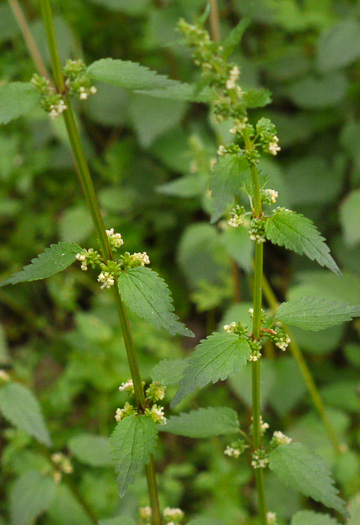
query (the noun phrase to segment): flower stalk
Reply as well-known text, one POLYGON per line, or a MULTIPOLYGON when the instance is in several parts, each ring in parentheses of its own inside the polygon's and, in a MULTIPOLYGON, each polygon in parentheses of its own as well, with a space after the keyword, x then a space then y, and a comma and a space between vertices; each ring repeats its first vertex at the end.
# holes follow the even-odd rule
MULTIPOLYGON (((101 213, 95 190, 75 120, 70 99, 67 93, 54 27, 50 0, 41 0, 41 10, 47 37, 56 89, 64 97, 67 108, 63 113, 65 123, 73 155, 76 168, 98 239, 103 257, 110 262, 114 259, 101 213)), ((141 411, 145 411, 146 403, 137 357, 126 309, 117 286, 113 286, 113 292, 121 326, 138 407, 141 411)), ((152 510, 152 525, 161 525, 162 521, 159 503, 153 456, 146 469, 149 497, 152 510)))

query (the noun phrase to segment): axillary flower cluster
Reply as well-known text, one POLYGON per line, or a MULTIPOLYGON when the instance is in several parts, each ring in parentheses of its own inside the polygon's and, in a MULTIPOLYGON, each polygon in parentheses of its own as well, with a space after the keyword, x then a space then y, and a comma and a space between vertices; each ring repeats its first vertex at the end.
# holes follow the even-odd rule
MULTIPOLYGON (((182 523, 185 515, 183 511, 178 508, 174 508, 166 507, 163 512, 164 521, 166 525, 174 525, 182 523)), ((152 509, 149 507, 143 507, 139 509, 139 525, 151 525, 152 513, 152 509)))
POLYGON ((40 102, 41 107, 50 114, 48 115, 53 119, 62 114, 67 109, 66 100, 67 95, 73 96, 82 100, 87 100, 89 96, 95 94, 97 91, 96 87, 92 85, 91 81, 86 74, 86 67, 84 63, 81 59, 77 60, 72 60, 68 59, 63 70, 66 88, 64 93, 60 93, 54 88, 50 84, 49 80, 36 74, 33 75, 31 82, 39 90, 41 95, 40 102))
MULTIPOLYGON (((97 250, 91 249, 84 249, 76 255, 76 259, 81 263, 81 268, 83 271, 87 271, 89 265, 94 269, 101 269, 97 279, 100 284, 101 282, 101 289, 110 288, 114 285, 116 280, 120 275, 122 271, 131 269, 136 267, 143 266, 150 264, 150 259, 146 252, 130 254, 129 251, 112 261, 105 261, 97 250)), ((106 231, 110 246, 113 252, 116 252, 124 243, 124 242, 120 233, 115 233, 113 228, 106 231)))
MULTIPOLYGON (((166 388, 159 382, 152 382, 145 391, 146 407, 144 413, 153 419, 154 423, 163 425, 166 424, 166 418, 164 414, 164 408, 157 403, 165 398, 166 388)), ((119 408, 116 410, 115 419, 118 423, 125 418, 138 413, 138 409, 128 402, 126 402, 123 408, 119 408)), ((135 395, 135 391, 132 379, 130 379, 118 387, 120 391, 128 393, 131 397, 135 395)), ((145 383, 143 381, 143 387, 145 387, 145 383)))

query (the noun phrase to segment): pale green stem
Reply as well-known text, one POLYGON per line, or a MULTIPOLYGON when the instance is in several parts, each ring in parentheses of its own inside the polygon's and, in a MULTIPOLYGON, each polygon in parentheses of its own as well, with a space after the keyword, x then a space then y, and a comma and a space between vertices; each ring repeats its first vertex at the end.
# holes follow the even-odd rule
MULTIPOLYGON (((76 168, 99 242, 103 257, 107 260, 113 260, 113 255, 109 243, 95 190, 75 120, 70 99, 66 93, 66 87, 55 34, 50 0, 41 0, 41 6, 46 32, 55 82, 58 92, 63 94, 66 102, 67 109, 63 114, 66 127, 74 158, 76 168)), ((145 411, 146 402, 138 363, 130 326, 125 306, 123 302, 116 281, 113 291, 124 340, 131 374, 139 409, 145 411)), ((149 497, 152 509, 152 519, 153 525, 161 525, 162 521, 158 497, 153 457, 151 456, 150 462, 146 469, 149 497)))
MULTIPOLYGON (((313 403, 323 423, 329 438, 337 454, 342 454, 342 449, 341 444, 337 435, 327 415, 323 401, 304 357, 289 328, 285 325, 283 325, 283 329, 289 336, 291 340, 289 347, 298 365, 303 378, 308 389, 313 403)), ((275 311, 276 311, 279 306, 277 299, 268 281, 264 275, 263 277, 263 288, 265 297, 270 307, 275 311)))

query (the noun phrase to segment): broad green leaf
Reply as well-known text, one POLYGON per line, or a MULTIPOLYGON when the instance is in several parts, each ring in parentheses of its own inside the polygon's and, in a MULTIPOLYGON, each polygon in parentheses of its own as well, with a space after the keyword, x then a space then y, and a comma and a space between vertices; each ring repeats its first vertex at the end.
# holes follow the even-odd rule
POLYGON ((237 433, 240 427, 237 414, 232 408, 218 407, 209 407, 193 410, 188 413, 182 413, 176 416, 172 416, 168 419, 166 424, 160 427, 159 430, 177 435, 193 438, 204 438, 221 435, 233 434, 237 433))
POLYGON ((322 503, 328 507, 333 508, 345 516, 348 516, 344 501, 338 497, 338 491, 334 486, 334 482, 326 465, 323 461, 321 457, 315 454, 309 449, 299 443, 292 443, 280 446, 270 453, 269 460, 270 469, 277 475, 282 482, 314 500, 322 503))
POLYGON ((211 191, 213 207, 213 211, 211 221, 213 223, 219 219, 225 210, 227 206, 233 202, 234 195, 239 193, 249 177, 249 168, 247 160, 243 157, 233 154, 235 155, 225 155, 224 157, 220 157, 214 167, 210 179, 209 187, 211 191))
POLYGON ((66 524, 77 525, 93 525, 93 522, 68 486, 64 483, 61 483, 57 489, 55 497, 47 511, 47 515, 49 519, 49 523, 53 525, 62 525, 66 524))
POLYGON ((360 190, 352 191, 342 204, 340 210, 340 218, 342 227, 344 232, 345 242, 350 246, 354 246, 360 242, 360 229, 358 226, 360 222, 360 190))
POLYGON ((321 266, 325 266, 341 277, 341 273, 337 265, 331 256, 330 251, 323 238, 311 220, 298 213, 281 208, 277 208, 269 219, 266 224, 266 237, 273 243, 294 251, 300 255, 304 254, 312 260, 316 260, 321 266))
POLYGON ((341 324, 347 321, 351 321, 353 317, 360 316, 360 305, 350 306, 345 303, 340 303, 320 298, 310 297, 302 297, 301 299, 287 302, 281 304, 276 313, 276 319, 286 324, 292 325, 307 330, 317 331, 341 324))
POLYGON ((0 389, 0 411, 7 420, 12 424, 29 435, 36 438, 40 442, 51 447, 51 440, 47 429, 45 425, 40 405, 38 401, 30 390, 24 386, 18 383, 9 382, 3 385, 0 389))
POLYGON ((321 36, 318 46, 318 64, 321 71, 325 72, 346 66, 357 60, 360 56, 360 24, 354 19, 349 19, 341 21, 321 36))
POLYGON ((86 240, 93 231, 93 226, 90 213, 84 205, 67 208, 59 219, 58 224, 59 237, 62 241, 71 243, 69 242, 81 243, 86 240))
POLYGON ((252 257, 254 249, 254 243, 250 239, 248 231, 245 227, 241 226, 237 228, 230 228, 223 233, 221 237, 221 241, 230 257, 246 272, 250 272, 252 268, 252 257))
POLYGON ((231 31, 222 44, 223 50, 223 54, 224 58, 228 58, 237 48, 240 44, 244 33, 249 25, 250 25, 251 19, 250 17, 243 17, 240 21, 231 31))
POLYGON ((338 521, 328 515, 316 513, 312 511, 302 511, 293 516, 291 521, 291 525, 340 525, 338 521))
POLYGON ((158 329, 164 328, 173 335, 177 333, 184 336, 193 337, 194 335, 191 331, 186 328, 184 324, 178 321, 178 317, 173 313, 174 309, 172 298, 169 290, 164 280, 155 272, 148 268, 138 267, 122 273, 119 279, 119 290, 126 305, 135 313, 153 324, 158 329))
POLYGON ((47 278, 64 270, 76 260, 76 254, 81 251, 81 247, 75 243, 65 242, 61 242, 57 244, 53 244, 42 253, 32 260, 30 265, 25 266, 23 270, 14 274, 14 275, 1 283, 0 286, 4 286, 10 284, 16 284, 22 282, 26 282, 43 279, 47 278))
POLYGON ((156 446, 158 433, 157 426, 150 416, 146 415, 133 415, 127 417, 118 423, 110 438, 111 454, 116 466, 117 480, 119 484, 119 491, 120 497, 124 496, 129 484, 134 483, 136 474, 140 472, 144 465, 148 464, 151 455, 154 451, 156 446))
POLYGON ((250 348, 247 341, 234 334, 224 333, 214 333, 200 343, 195 349, 189 360, 188 366, 185 371, 178 390, 173 399, 171 406, 175 406, 181 402, 186 396, 207 385, 211 381, 215 384, 219 379, 223 381, 229 376, 236 374, 246 363, 250 357, 250 348))
POLYGON ((137 89, 136 92, 140 94, 147 95, 151 97, 168 99, 180 101, 195 102, 202 102, 209 103, 215 99, 214 93, 210 88, 206 87, 201 88, 196 85, 184 83, 178 81, 168 80, 173 83, 163 88, 152 88, 150 85, 150 89, 137 89))
POLYGON ((350 511, 351 517, 347 525, 357 525, 360 521, 360 493, 358 493, 352 500, 350 503, 350 511))
POLYGON ((5 124, 26 114, 37 105, 40 98, 40 94, 36 87, 28 83, 15 82, 0 87, 0 124, 5 124))
POLYGON ((262 88, 250 90, 244 93, 243 99, 245 104, 248 108, 253 108, 264 107, 271 103, 272 99, 271 92, 267 89, 262 88))
POLYGON ((203 194, 205 182, 203 177, 199 176, 199 173, 194 175, 188 175, 178 178, 167 183, 159 186, 156 189, 157 193, 170 196, 187 197, 195 197, 203 194))
POLYGON ((312 110, 324 109, 340 103, 345 98, 347 89, 347 81, 344 75, 336 73, 319 78, 313 77, 308 77, 294 83, 289 89, 289 93, 291 100, 301 108, 312 110))
POLYGON ((88 434, 79 434, 71 439, 68 443, 68 448, 79 461, 88 465, 95 466, 105 466, 112 465, 112 461, 110 453, 110 445, 107 437, 88 434))
POLYGON ((30 471, 18 478, 11 489, 10 495, 11 525, 30 525, 34 520, 48 509, 52 502, 55 496, 57 487, 55 481, 47 475, 44 475, 36 471, 30 471))
POLYGON ((182 379, 184 371, 188 364, 188 358, 178 358, 180 359, 168 360, 163 360, 154 367, 151 372, 151 376, 152 380, 160 382, 166 386, 175 386, 179 385, 181 379, 182 379))
POLYGON ((137 63, 129 61, 125 61, 118 59, 114 60, 110 58, 106 58, 95 62, 90 65, 87 70, 87 74, 92 80, 99 81, 118 86, 119 87, 132 90, 141 90, 150 91, 154 89, 162 89, 175 86, 181 83, 170 79, 137 63))

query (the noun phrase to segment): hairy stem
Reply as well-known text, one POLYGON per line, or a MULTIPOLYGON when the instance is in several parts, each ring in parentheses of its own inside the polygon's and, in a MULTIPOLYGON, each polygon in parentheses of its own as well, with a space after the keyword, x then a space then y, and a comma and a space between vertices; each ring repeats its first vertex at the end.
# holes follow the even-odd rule
MULTIPOLYGON (((260 340, 261 330, 262 302, 263 261, 263 243, 256 243, 255 248, 254 271, 254 286, 253 291, 254 303, 253 326, 253 336, 254 340, 260 340)), ((253 445, 255 451, 261 448, 261 424, 260 401, 260 360, 252 361, 252 389, 253 445)), ((266 512, 266 506, 263 469, 258 468, 255 470, 258 498, 258 502, 261 524, 266 525, 267 521, 266 512)), ((262 208, 259 179, 256 165, 251 165, 251 175, 253 184, 254 198, 254 209, 253 211, 254 217, 258 218, 262 216, 262 208)), ((243 136, 246 150, 250 151, 254 147, 245 129, 243 136)))
MULTIPOLYGON (((113 260, 113 255, 108 240, 98 201, 84 151, 81 142, 70 100, 66 93, 66 87, 55 34, 50 0, 41 0, 42 14, 45 26, 56 89, 65 96, 67 109, 63 114, 66 127, 73 154, 75 165, 100 245, 103 257, 108 260, 113 260)), ((146 404, 138 362, 126 309, 116 283, 113 291, 124 340, 131 374, 134 386, 138 407, 142 412, 145 408, 146 404)), ((153 517, 153 525, 161 525, 162 522, 158 498, 153 456, 146 468, 149 495, 153 517)))
MULTIPOLYGON (((327 415, 323 401, 305 359, 290 330, 287 326, 283 325, 283 329, 289 336, 291 340, 289 347, 298 365, 303 378, 308 389, 313 403, 321 419, 334 449, 337 454, 341 454, 342 452, 341 444, 337 435, 327 415)), ((268 281, 264 275, 263 278, 263 289, 266 300, 271 308, 276 311, 279 306, 277 299, 268 281)))

